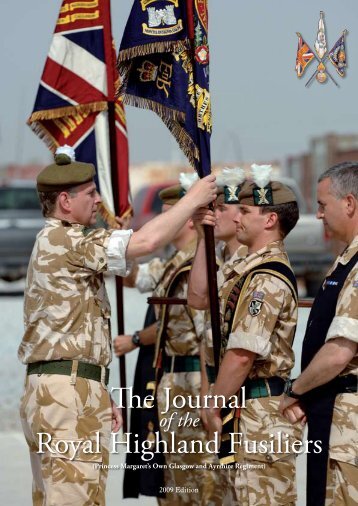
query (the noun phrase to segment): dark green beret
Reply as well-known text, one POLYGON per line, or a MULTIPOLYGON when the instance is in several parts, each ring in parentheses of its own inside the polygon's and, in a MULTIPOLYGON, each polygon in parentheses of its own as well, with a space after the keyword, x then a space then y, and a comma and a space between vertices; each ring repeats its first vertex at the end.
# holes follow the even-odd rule
POLYGON ((246 181, 243 185, 239 194, 239 200, 240 204, 251 206, 263 206, 268 205, 272 206, 297 201, 295 194, 289 187, 277 181, 272 181, 263 188, 259 188, 254 182, 246 181))
POLYGON ((179 201, 184 194, 184 191, 181 185, 175 185, 164 189, 159 192, 159 196, 163 203, 169 205, 173 205, 179 201))
POLYGON ((93 164, 74 161, 73 162, 67 154, 55 155, 55 163, 51 164, 41 171, 37 178, 37 190, 41 192, 48 192, 61 191, 93 180, 95 173, 95 169, 93 164))

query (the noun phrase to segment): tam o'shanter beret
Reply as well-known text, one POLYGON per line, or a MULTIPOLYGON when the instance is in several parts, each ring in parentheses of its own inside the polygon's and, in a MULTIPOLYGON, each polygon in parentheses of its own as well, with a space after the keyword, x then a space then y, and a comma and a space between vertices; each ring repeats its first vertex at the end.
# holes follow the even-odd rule
POLYGON ((251 166, 252 170, 252 181, 246 181, 242 187, 239 196, 240 204, 252 206, 272 206, 297 201, 295 194, 289 187, 278 181, 271 181, 270 177, 271 171, 271 165, 263 165, 261 166, 254 164, 251 166))
POLYGON ((222 193, 224 197, 219 201, 223 200, 225 204, 239 204, 238 196, 242 185, 245 179, 245 174, 244 170, 239 167, 232 168, 232 169, 225 167, 220 175, 219 173, 216 180, 219 189, 218 192, 219 197, 222 193))
POLYGON ((75 161, 74 150, 68 146, 58 147, 55 154, 55 163, 51 164, 41 171, 37 178, 37 190, 41 192, 48 192, 59 191, 91 181, 94 177, 95 171, 93 164, 79 162, 75 161))
POLYGON ((185 173, 181 173, 179 179, 180 184, 168 187, 164 189, 159 192, 159 196, 163 203, 169 205, 173 205, 179 201, 183 197, 187 191, 198 179, 197 173, 190 173, 192 174, 185 173))

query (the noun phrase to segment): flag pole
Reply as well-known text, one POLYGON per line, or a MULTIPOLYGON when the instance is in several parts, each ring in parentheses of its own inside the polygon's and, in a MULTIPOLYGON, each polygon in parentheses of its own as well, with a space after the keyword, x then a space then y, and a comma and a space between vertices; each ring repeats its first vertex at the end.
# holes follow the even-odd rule
MULTIPOLYGON (((107 16, 104 22, 108 24, 108 29, 103 32, 107 34, 107 39, 105 42, 105 54, 107 65, 108 103, 108 118, 109 140, 110 153, 111 175, 114 208, 115 216, 120 216, 119 180, 117 168, 117 159, 118 157, 116 135, 115 114, 115 86, 114 69, 115 61, 113 61, 111 19, 110 0, 103 0, 108 2, 107 16)), ((117 320, 117 331, 118 335, 124 334, 123 292, 123 282, 121 277, 115 275, 116 298, 117 320)), ((119 370, 120 388, 126 389, 126 365, 125 355, 119 356, 119 370)), ((128 432, 127 401, 126 390, 121 390, 124 392, 122 406, 123 428, 123 432, 128 432)))
MULTIPOLYGON (((211 323, 213 342, 215 371, 217 377, 220 363, 221 335, 220 320, 220 314, 218 294, 216 254, 215 247, 214 230, 212 226, 204 225, 206 257, 206 262, 211 319, 211 323)), ((193 0, 187 0, 188 25, 189 29, 189 37, 191 44, 194 83, 196 83, 195 45, 193 0)), ((204 177, 206 173, 201 154, 202 146, 200 129, 198 127, 198 139, 199 159, 196 165, 197 172, 200 178, 204 177)), ((196 92, 194 91, 196 118, 198 110, 198 102, 196 92)), ((213 211, 213 206, 211 203, 210 207, 213 211)), ((211 166, 207 169, 211 172, 211 166)))

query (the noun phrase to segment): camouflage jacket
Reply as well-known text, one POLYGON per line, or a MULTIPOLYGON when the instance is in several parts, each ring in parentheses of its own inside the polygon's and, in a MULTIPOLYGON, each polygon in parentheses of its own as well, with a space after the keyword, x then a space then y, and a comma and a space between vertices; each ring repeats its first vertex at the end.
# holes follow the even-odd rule
MULTIPOLYGON (((217 280, 219 288, 224 283, 226 275, 231 273, 235 265, 243 259, 247 254, 247 246, 241 245, 229 259, 225 261, 224 256, 224 248, 220 249, 221 257, 218 256, 218 248, 217 251, 217 260, 220 266, 217 275, 217 280)), ((206 364, 210 366, 214 366, 214 358, 213 345, 210 312, 209 310, 205 310, 205 360, 206 364)))
MULTIPOLYGON (((297 300, 289 286, 279 277, 268 272, 260 273, 245 281, 235 308, 231 329, 223 329, 223 334, 229 334, 226 349, 241 348, 256 353, 257 357, 249 374, 248 378, 254 378, 278 376, 285 378, 289 376, 294 364, 294 355, 292 347, 297 321, 297 300)), ((289 266, 289 261, 282 241, 275 241, 256 252, 249 254, 240 262, 235 264, 234 269, 220 289, 221 315, 223 319, 229 295, 239 280, 247 275, 251 269, 265 262, 279 259, 289 266)))
MULTIPOLYGON (((339 294, 336 308, 336 312, 327 334, 326 341, 339 336, 353 341, 358 343, 358 264, 357 262, 349 274, 339 294)), ((356 236, 352 242, 336 260, 327 274, 327 278, 336 268, 338 263, 347 264, 358 251, 358 236, 356 236)), ((353 374, 358 375, 358 355, 355 356, 342 373, 343 374, 353 374)))
POLYGON ((46 220, 45 226, 37 237, 29 264, 25 290, 24 311, 25 334, 18 350, 19 359, 24 363, 65 359, 75 359, 100 365, 108 365, 111 359, 110 320, 110 307, 103 279, 103 273, 108 270, 122 276, 127 274, 125 253, 132 231, 127 231, 98 229, 91 230, 79 224, 72 224, 53 218, 46 220))
MULTIPOLYGON (((179 355, 199 355, 200 342, 203 336, 204 328, 204 312, 193 309, 186 305, 178 305, 161 305, 156 308, 157 312, 158 320, 161 324, 158 330, 157 343, 159 343, 162 333, 165 333, 165 348, 166 354, 170 356, 179 355), (163 327, 164 315, 168 311, 167 322, 164 329, 163 327)), ((164 297, 168 296, 168 291, 175 277, 175 290, 170 296, 187 299, 188 280, 190 268, 190 262, 194 255, 196 244, 195 242, 191 242, 182 250, 176 252, 162 267, 160 280, 155 287, 153 292, 153 296, 160 297, 164 297)), ((146 269, 146 276, 151 279, 153 284, 160 271, 160 265, 157 260, 156 262, 149 263, 149 268, 146 269)), ((145 275, 142 269, 141 276, 141 282, 143 286, 146 282, 143 278, 145 275)), ((147 286, 151 283, 148 281, 147 286)))

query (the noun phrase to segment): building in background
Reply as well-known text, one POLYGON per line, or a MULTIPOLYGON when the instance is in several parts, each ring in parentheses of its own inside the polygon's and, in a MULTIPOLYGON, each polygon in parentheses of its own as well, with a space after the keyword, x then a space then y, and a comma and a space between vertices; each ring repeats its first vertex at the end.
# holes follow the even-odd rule
POLYGON ((337 134, 331 133, 320 137, 315 137, 310 140, 308 152, 299 155, 291 156, 287 159, 286 166, 288 176, 294 178, 300 187, 306 202, 308 212, 316 212, 316 183, 321 173, 328 168, 334 165, 345 161, 354 160, 358 160, 358 134, 337 134))

